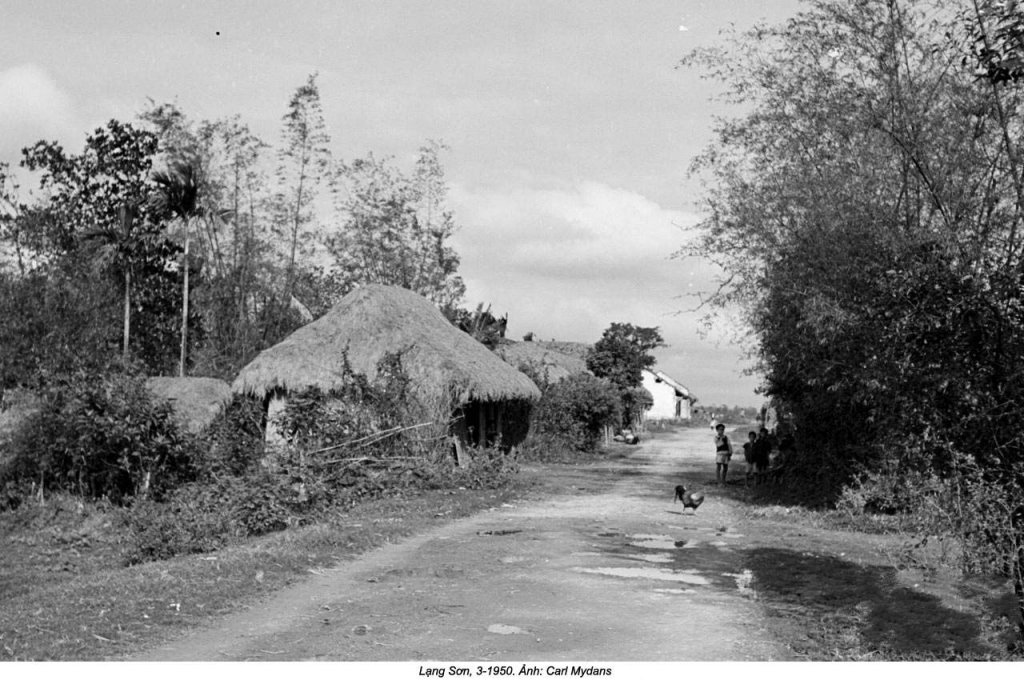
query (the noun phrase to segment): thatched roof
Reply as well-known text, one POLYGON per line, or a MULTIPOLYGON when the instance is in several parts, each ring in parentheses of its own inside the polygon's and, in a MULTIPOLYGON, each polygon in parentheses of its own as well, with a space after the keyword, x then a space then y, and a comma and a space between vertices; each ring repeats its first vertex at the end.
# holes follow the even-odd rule
POLYGON ((199 432, 209 425, 232 398, 231 387, 224 381, 215 378, 199 377, 151 377, 146 379, 146 388, 157 398, 169 401, 173 409, 176 421, 190 432, 199 432))
POLYGON ((518 368, 524 365, 530 366, 545 376, 548 381, 554 383, 572 375, 588 372, 585 361, 579 357, 557 351, 548 347, 548 343, 534 342, 530 341, 518 342, 504 339, 495 349, 495 353, 513 366, 518 368))
POLYGON ((585 363, 587 355, 594 345, 591 344, 568 341, 552 341, 535 341, 534 344, 544 349, 577 358, 585 363))
POLYGON ((278 344, 262 352, 240 372, 232 386, 233 391, 261 396, 276 389, 291 391, 314 386, 327 390, 340 385, 343 378, 345 351, 352 370, 375 380, 378 362, 386 353, 401 353, 403 366, 414 388, 424 397, 451 392, 459 404, 471 401, 537 400, 541 394, 532 381, 464 332, 454 327, 431 302, 410 290, 374 284, 359 288, 347 295, 324 316, 298 330, 278 344))

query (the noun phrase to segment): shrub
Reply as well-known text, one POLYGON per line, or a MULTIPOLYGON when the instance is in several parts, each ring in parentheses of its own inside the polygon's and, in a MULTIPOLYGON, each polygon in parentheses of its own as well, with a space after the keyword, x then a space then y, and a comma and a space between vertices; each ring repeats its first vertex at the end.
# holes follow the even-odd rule
POLYGON ((515 453, 507 450, 500 446, 483 448, 469 447, 468 452, 471 459, 471 465, 457 467, 449 465, 423 465, 409 472, 416 484, 425 488, 438 489, 458 487, 473 489, 496 489, 505 487, 513 480, 520 470, 519 459, 515 453))
POLYGON ((217 416, 206 431, 204 436, 209 442, 209 448, 197 463, 201 465, 201 471, 208 476, 218 476, 222 474, 243 475, 262 459, 264 453, 263 406, 259 399, 235 393, 232 400, 217 416))
POLYGON ((235 493, 229 497, 231 505, 228 513, 242 534, 247 536, 262 535, 286 528, 290 523, 291 514, 288 500, 294 500, 299 494, 290 494, 285 476, 275 474, 268 471, 260 471, 243 479, 244 484, 235 486, 235 493))
POLYGON ((146 389, 143 378, 120 372, 101 374, 78 372, 47 383, 43 391, 39 410, 24 421, 13 436, 10 459, 0 473, 0 485, 37 488, 46 491, 66 491, 93 498, 106 497, 119 502, 127 496, 152 494, 158 496, 193 477, 196 443, 174 421, 168 404, 155 401, 146 389))
POLYGON ((222 488, 196 483, 182 486, 160 502, 149 499, 138 499, 123 511, 123 519, 128 531, 125 559, 128 564, 167 559, 177 555, 209 552, 220 548, 236 532, 233 520, 224 510, 226 499, 222 488))
POLYGON ((560 455, 590 453, 596 450, 601 440, 605 427, 621 421, 621 403, 617 389, 606 380, 596 378, 587 374, 577 374, 548 386, 532 414, 531 431, 523 450, 530 458, 549 460, 560 455))

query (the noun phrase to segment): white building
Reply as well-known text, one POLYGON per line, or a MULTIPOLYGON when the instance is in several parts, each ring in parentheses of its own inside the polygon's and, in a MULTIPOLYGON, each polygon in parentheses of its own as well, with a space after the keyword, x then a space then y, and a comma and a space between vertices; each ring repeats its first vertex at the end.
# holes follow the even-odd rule
POLYGON ((683 385, 661 371, 644 369, 642 373, 642 386, 653 396, 653 404, 644 416, 648 420, 689 420, 691 416, 691 404, 696 401, 696 397, 683 385))

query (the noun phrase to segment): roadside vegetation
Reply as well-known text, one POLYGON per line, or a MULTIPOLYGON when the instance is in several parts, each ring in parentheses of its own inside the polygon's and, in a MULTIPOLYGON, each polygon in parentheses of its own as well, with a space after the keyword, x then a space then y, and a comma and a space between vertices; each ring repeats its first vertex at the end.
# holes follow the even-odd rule
POLYGON ((1020 376, 1024 363, 1024 319, 1022 307, 1024 172, 1021 156, 1024 15, 1016 3, 883 0, 820 0, 781 26, 760 26, 732 37, 724 49, 696 49, 682 62, 724 85, 721 97, 742 112, 719 122, 716 141, 694 162, 693 171, 707 180, 707 215, 696 241, 679 255, 711 253, 729 275, 708 303, 744 309, 769 396, 784 422, 793 427, 796 447, 786 455, 781 498, 812 507, 840 507, 852 516, 881 514, 910 518, 918 547, 927 552, 939 542, 951 548, 946 558, 965 573, 1002 577, 1017 600, 1018 645, 1024 644, 1024 444, 1020 435, 1024 404, 1020 376))

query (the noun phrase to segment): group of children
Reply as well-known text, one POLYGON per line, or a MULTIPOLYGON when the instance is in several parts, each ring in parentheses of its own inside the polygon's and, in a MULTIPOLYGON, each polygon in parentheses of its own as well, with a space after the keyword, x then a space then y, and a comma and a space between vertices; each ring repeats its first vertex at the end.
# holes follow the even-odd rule
MULTIPOLYGON (((762 426, 759 432, 749 432, 749 440, 743 444, 744 457, 746 463, 745 482, 748 486, 752 478, 757 486, 767 481, 774 443, 768 429, 762 426)), ((732 446, 730 440, 725 434, 725 424, 718 423, 714 425, 716 433, 714 440, 715 444, 716 479, 719 484, 726 484, 728 469, 732 454, 732 446)))

